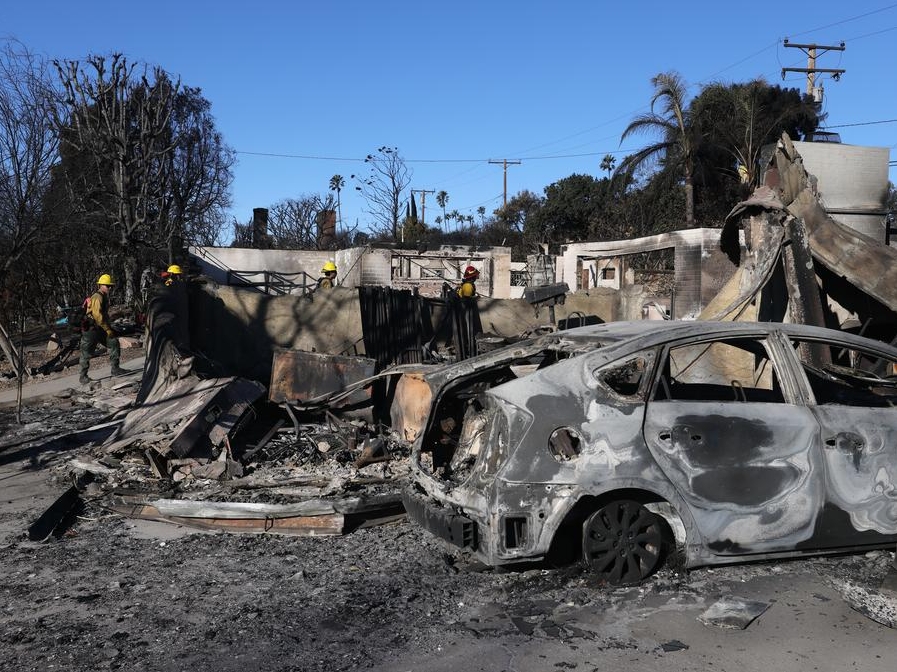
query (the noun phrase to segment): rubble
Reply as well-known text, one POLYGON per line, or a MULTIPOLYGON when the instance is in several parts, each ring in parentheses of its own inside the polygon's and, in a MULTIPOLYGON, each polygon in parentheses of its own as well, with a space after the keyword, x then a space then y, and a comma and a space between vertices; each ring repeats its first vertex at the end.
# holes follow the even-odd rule
POLYGON ((699 616, 698 620, 705 624, 723 628, 744 630, 770 607, 769 603, 745 599, 734 596, 730 596, 717 601, 699 616))

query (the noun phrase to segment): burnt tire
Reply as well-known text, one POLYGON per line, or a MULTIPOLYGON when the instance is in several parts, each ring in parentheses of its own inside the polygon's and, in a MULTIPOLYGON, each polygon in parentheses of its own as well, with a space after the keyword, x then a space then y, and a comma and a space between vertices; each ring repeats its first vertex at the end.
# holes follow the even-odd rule
POLYGON ((587 567, 599 578, 614 586, 637 583, 647 578, 662 565, 664 544, 663 521, 638 502, 630 500, 619 500, 608 503, 590 515, 583 523, 582 548, 583 559, 587 567))

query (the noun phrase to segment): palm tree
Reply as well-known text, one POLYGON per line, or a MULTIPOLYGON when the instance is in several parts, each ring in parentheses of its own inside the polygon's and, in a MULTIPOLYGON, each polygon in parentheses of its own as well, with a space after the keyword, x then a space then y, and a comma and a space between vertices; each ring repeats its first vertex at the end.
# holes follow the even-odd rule
POLYGON ((456 232, 463 224, 462 219, 463 215, 456 209, 448 213, 447 218, 449 220, 454 220, 456 223, 455 228, 456 232))
POLYGON ((438 204, 442 209, 443 213, 443 222, 447 223, 446 210, 445 210, 449 197, 446 191, 442 190, 436 194, 436 200, 438 204))
POLYGON ((345 184, 344 178, 340 175, 336 174, 331 177, 329 183, 329 189, 336 192, 337 196, 338 218, 341 226, 341 210, 340 193, 345 184))
POLYGON ((672 72, 661 73, 652 78, 651 82, 654 89, 650 112, 636 117, 622 133, 621 142, 634 133, 660 132, 662 139, 627 157, 621 164, 619 170, 631 174, 640 165, 653 158, 659 159, 665 167, 677 167, 682 170, 685 195, 685 212, 686 226, 694 226, 694 188, 693 181, 696 147, 696 130, 692 124, 685 100, 687 86, 679 74, 672 72), (659 104, 660 112, 654 109, 659 104))
POLYGON ((611 173, 613 170, 616 162, 616 158, 610 154, 606 154, 602 160, 600 166, 600 168, 608 173, 608 179, 610 179, 611 173))

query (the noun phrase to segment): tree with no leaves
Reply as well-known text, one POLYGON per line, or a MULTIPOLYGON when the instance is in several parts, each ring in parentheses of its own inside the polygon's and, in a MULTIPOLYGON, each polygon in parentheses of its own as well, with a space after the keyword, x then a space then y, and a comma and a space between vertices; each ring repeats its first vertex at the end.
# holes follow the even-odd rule
POLYGON ((170 152, 165 153, 165 169, 161 176, 163 183, 158 225, 155 231, 156 246, 167 251, 167 263, 174 263, 176 255, 186 242, 201 245, 216 245, 226 218, 225 211, 231 204, 230 187, 233 179, 232 168, 235 162, 235 153, 223 140, 211 114, 211 103, 203 97, 199 88, 183 86, 173 97, 170 131, 173 146, 170 152))
POLYGON ((119 53, 108 57, 88 56, 83 64, 78 61, 54 61, 63 90, 64 112, 57 121, 63 140, 83 155, 92 157, 97 169, 89 176, 99 179, 99 184, 83 185, 83 175, 67 174, 72 193, 102 195, 83 206, 104 209, 108 224, 117 231, 125 269, 125 301, 130 302, 137 296, 136 287, 139 270, 139 253, 161 209, 160 199, 165 182, 163 172, 177 143, 169 130, 174 99, 180 88, 180 81, 173 82, 165 71, 157 66, 150 71, 145 65, 140 72, 119 53))
POLYGON ((374 218, 373 226, 375 235, 388 236, 393 240, 398 240, 402 205, 404 201, 402 194, 411 181, 411 172, 399 154, 397 148, 381 146, 375 154, 369 154, 364 161, 370 165, 370 174, 366 177, 353 175, 349 176, 360 183, 356 188, 367 201, 368 208, 367 212, 374 218))
POLYGON ((333 195, 328 194, 325 200, 317 195, 306 195, 277 202, 269 209, 268 222, 268 233, 271 238, 272 247, 276 249, 318 249, 319 223, 322 212, 333 209, 333 195))
MULTIPOLYGON (((0 290, 8 290, 15 263, 31 249, 41 236, 50 237, 43 226, 45 199, 51 180, 51 170, 58 158, 58 143, 53 122, 53 94, 46 64, 15 42, 6 42, 0 50, 0 290)), ((24 369, 0 324, 0 348, 19 373, 24 369)), ((8 294, 16 308, 20 307, 25 294, 23 283, 26 279, 23 274, 14 280, 18 287, 8 294)))
POLYGON ((635 118, 624 130, 621 141, 636 133, 659 133, 662 139, 625 158, 617 171, 631 175, 637 167, 651 159, 658 159, 664 167, 681 170, 684 184, 686 227, 694 226, 694 190, 693 179, 696 148, 696 134, 686 102, 687 87, 680 75, 675 72, 657 74, 651 81, 654 91, 651 101, 651 111, 635 118), (659 112, 654 108, 660 106, 659 112))

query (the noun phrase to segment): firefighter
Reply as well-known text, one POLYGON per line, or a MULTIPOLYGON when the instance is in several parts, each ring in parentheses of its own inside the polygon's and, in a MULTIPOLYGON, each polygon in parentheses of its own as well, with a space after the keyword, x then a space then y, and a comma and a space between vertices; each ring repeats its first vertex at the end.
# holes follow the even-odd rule
POLYGON ((333 260, 329 260, 323 264, 322 271, 321 270, 322 276, 317 281, 316 289, 333 289, 336 285, 337 268, 333 260))
POLYGON ((164 273, 161 274, 164 280, 164 284, 167 286, 171 286, 174 282, 181 281, 183 272, 180 266, 176 264, 171 264, 164 273))
POLYGON ((457 294, 461 299, 474 298, 477 296, 475 283, 479 276, 479 271, 474 267, 470 265, 465 268, 461 284, 457 289, 457 294))
POLYGON ((79 382, 84 385, 89 384, 91 379, 87 376, 91 356, 98 343, 104 344, 108 350, 111 366, 111 375, 116 376, 127 374, 126 370, 120 367, 120 345, 117 332, 111 326, 108 313, 109 305, 109 295, 115 283, 110 274, 104 273, 97 279, 97 291, 85 301, 86 316, 80 343, 80 375, 79 382))

